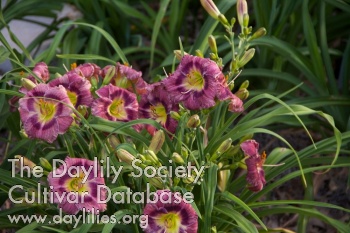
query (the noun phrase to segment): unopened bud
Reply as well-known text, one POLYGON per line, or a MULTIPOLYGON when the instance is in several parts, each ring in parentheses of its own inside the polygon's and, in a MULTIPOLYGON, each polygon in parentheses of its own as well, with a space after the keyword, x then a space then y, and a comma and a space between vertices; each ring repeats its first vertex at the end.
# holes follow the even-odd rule
POLYGON ((174 50, 174 54, 176 58, 180 61, 181 61, 184 55, 188 55, 188 53, 184 52, 183 52, 180 50, 174 50))
POLYGON ((182 156, 186 159, 188 158, 188 151, 185 147, 181 147, 181 152, 182 156))
POLYGON ((249 86, 249 80, 246 80, 241 84, 239 89, 247 89, 249 86))
POLYGON ((235 94, 236 96, 242 100, 246 100, 249 96, 249 91, 247 89, 243 88, 244 89, 239 89, 235 94))
POLYGON ((197 49, 195 52, 196 56, 203 58, 204 56, 201 50, 197 49))
POLYGON ((221 170, 218 172, 217 183, 218 189, 222 192, 224 192, 226 189, 229 177, 230 177, 230 170, 221 170))
POLYGON ((249 14, 247 13, 246 12, 243 16, 243 27, 246 28, 248 27, 249 23, 249 14))
POLYGON ((174 119, 178 121, 181 119, 181 115, 177 112, 173 111, 170 111, 170 116, 174 119))
POLYGON ((194 115, 192 115, 189 119, 187 123, 187 127, 190 128, 197 128, 200 124, 201 123, 200 120, 199 116, 196 114, 194 115))
POLYGON ((201 3, 203 7, 207 12, 209 15, 215 19, 218 19, 218 16, 221 14, 214 2, 211 0, 200 0, 201 3))
POLYGON ((231 71, 234 72, 236 71, 238 67, 237 66, 237 60, 235 59, 233 59, 231 63, 231 71))
POLYGON ((214 36, 210 35, 208 38, 208 43, 211 50, 214 54, 217 54, 218 52, 217 48, 216 39, 215 40, 214 36))
POLYGON ((152 178, 148 178, 150 179, 148 180, 150 184, 159 189, 163 189, 163 185, 164 186, 161 178, 159 177, 150 177, 152 178))
POLYGON ((193 176, 186 177, 181 180, 186 184, 193 184, 194 182, 194 176, 192 175, 193 176))
POLYGON ((267 32, 265 28, 260 28, 255 32, 254 33, 249 39, 250 40, 258 39, 259 38, 265 36, 267 32))
POLYGON ((78 110, 79 113, 85 118, 89 117, 88 116, 88 112, 87 107, 83 105, 79 105, 77 110, 78 110))
POLYGON ((222 154, 226 152, 230 147, 232 143, 232 139, 230 138, 228 139, 227 139, 221 143, 221 144, 217 150, 217 153, 222 154))
POLYGON ((23 87, 29 91, 30 90, 31 90, 36 87, 36 84, 29 79, 27 78, 22 78, 21 81, 23 87))
POLYGON ((107 71, 105 76, 103 80, 103 85, 105 85, 109 84, 111 80, 115 75, 116 71, 116 67, 114 66, 110 66, 107 71))
POLYGON ((243 26, 243 20, 244 14, 247 14, 248 12, 247 1, 245 0, 238 0, 237 3, 237 13, 238 21, 241 26, 242 28, 243 26))
POLYGON ((147 160, 148 159, 153 163, 155 164, 153 165, 161 165, 158 158, 152 150, 147 150, 145 151, 146 155, 147 160))
POLYGON ((181 165, 184 164, 185 164, 185 162, 181 156, 181 155, 175 152, 174 152, 172 156, 172 160, 176 163, 181 165))
POLYGON ((39 158, 40 164, 41 166, 49 171, 52 171, 52 166, 48 161, 46 158, 42 157, 39 158))
POLYGON ((20 135, 22 139, 24 139, 28 138, 28 136, 24 129, 21 129, 19 132, 20 135))
POLYGON ((121 162, 124 162, 130 165, 132 164, 132 162, 135 158, 131 153, 124 149, 120 149, 118 150, 117 151, 117 156, 121 162))
POLYGON ((242 57, 238 62, 238 67, 242 67, 248 63, 253 57, 255 53, 255 49, 254 48, 250 48, 252 49, 247 50, 242 57))
POLYGON ((232 17, 234 18, 231 18, 231 26, 233 27, 236 22, 236 18, 232 17))
POLYGON ((226 17, 222 14, 221 13, 218 17, 219 21, 225 26, 230 26, 230 25, 226 17))
POLYGON ((162 146, 164 143, 165 139, 165 135, 163 130, 158 130, 154 135, 150 143, 149 150, 153 151, 156 154, 161 150, 162 146))

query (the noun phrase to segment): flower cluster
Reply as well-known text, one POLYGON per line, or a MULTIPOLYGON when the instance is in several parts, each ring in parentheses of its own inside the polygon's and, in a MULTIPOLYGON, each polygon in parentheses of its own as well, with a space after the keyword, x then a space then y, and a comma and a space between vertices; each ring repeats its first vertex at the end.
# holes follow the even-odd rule
MULTIPOLYGON (((20 117, 25 131, 29 138, 37 138, 52 143, 58 135, 66 132, 78 116, 77 112, 81 108, 91 108, 91 115, 113 121, 125 122, 143 118, 152 119, 158 122, 170 133, 176 133, 177 121, 171 117, 171 112, 178 112, 181 105, 190 110, 199 110, 211 108, 221 101, 229 101, 229 111, 236 112, 243 111, 243 101, 232 93, 229 88, 225 77, 219 66, 213 60, 185 54, 175 72, 160 82, 149 84, 144 81, 141 72, 135 70, 128 66, 118 63, 114 66, 110 65, 101 68, 94 64, 86 63, 72 69, 65 74, 46 83, 50 79, 47 65, 41 62, 34 67, 33 72, 37 77, 29 76, 23 80, 24 84, 20 91, 26 95, 19 102, 20 117), (97 84, 102 80, 102 85, 98 89, 97 84), (43 83, 38 83, 39 79, 43 83)), ((153 135, 156 130, 153 126, 144 125, 148 132, 153 135)), ((140 130, 139 126, 134 128, 140 130)))

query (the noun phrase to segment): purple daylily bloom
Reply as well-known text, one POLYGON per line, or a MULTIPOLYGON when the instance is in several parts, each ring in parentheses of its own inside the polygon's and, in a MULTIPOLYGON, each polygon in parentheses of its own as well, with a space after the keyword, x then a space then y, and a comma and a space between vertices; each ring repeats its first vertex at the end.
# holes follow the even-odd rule
MULTIPOLYGON (((165 86, 162 82, 158 82, 151 85, 149 85, 147 94, 142 95, 139 105, 139 114, 140 118, 148 118, 153 119, 162 125, 166 129, 171 133, 175 133, 178 122, 170 116, 170 111, 175 111, 175 112, 179 111, 179 107, 177 103, 176 103, 170 98, 169 94, 166 90, 165 86)), ((152 126, 148 125, 146 127, 148 131, 153 135, 156 129, 152 126)))
POLYGON ((147 233, 197 233, 198 227, 198 216, 193 208, 190 203, 185 203, 182 198, 180 193, 173 193, 169 190, 158 190, 153 197, 157 197, 157 201, 153 203, 148 202, 145 207, 143 214, 148 216, 148 226, 143 230, 147 233))
POLYGON ((246 156, 248 156, 249 157, 245 159, 245 161, 247 168, 247 174, 246 178, 248 185, 248 189, 254 192, 257 192, 261 190, 266 183, 264 171, 262 167, 264 163, 266 156, 265 152, 260 156, 259 152, 258 154, 259 144, 254 140, 248 140, 243 142, 240 146, 246 156))
POLYGON ((127 89, 129 91, 138 94, 144 94, 146 93, 146 89, 148 84, 142 79, 142 72, 138 71, 137 71, 126 65, 123 65, 117 62, 116 66, 109 65, 105 67, 101 70, 101 74, 102 78, 106 78, 106 76, 110 70, 111 69, 115 69, 114 75, 111 78, 110 83, 116 86, 127 89))
POLYGON ((231 111, 241 111, 244 109, 237 105, 242 104, 239 100, 229 89, 223 74, 219 66, 213 61, 209 59, 185 54, 175 72, 163 81, 169 93, 176 102, 182 102, 187 109, 192 110, 197 110, 209 108, 215 106, 217 100, 230 100, 232 104, 230 102, 229 109, 231 111))
POLYGON ((93 100, 90 89, 91 89, 91 83, 86 79, 77 74, 77 73, 70 71, 64 75, 49 82, 49 85, 52 87, 62 85, 66 90, 69 98, 71 102, 74 106, 76 108, 81 105, 88 106, 90 106, 93 100))
POLYGON ((49 173, 48 180, 53 197, 53 201, 65 212, 69 214, 77 214, 80 210, 84 210, 88 212, 98 213, 106 210, 106 188, 98 188, 99 185, 104 186, 105 182, 104 178, 102 177, 99 164, 98 164, 93 161, 81 158, 74 158, 66 157, 63 165, 62 165, 54 171, 49 173), (97 172, 90 172, 87 178, 83 170, 87 171, 91 170, 97 172))
POLYGON ((62 134, 67 131, 73 121, 72 114, 72 106, 64 86, 52 87, 46 84, 39 84, 34 88, 27 92, 25 96, 19 100, 19 107, 20 117, 25 131, 29 138, 36 138, 44 140, 51 143, 57 138, 58 134, 62 134))
POLYGON ((109 120, 114 121, 123 121, 125 122, 137 119, 138 117, 138 104, 137 99, 135 94, 130 92, 125 89, 110 84, 103 87, 96 91, 96 94, 100 97, 93 101, 92 108, 92 114, 99 117, 109 120))

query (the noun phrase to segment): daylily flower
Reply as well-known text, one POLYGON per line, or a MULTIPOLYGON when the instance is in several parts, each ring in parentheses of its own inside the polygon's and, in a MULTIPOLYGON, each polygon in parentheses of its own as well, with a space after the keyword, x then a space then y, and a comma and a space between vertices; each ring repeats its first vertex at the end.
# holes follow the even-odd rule
POLYGON ((248 184, 248 189, 249 189, 254 192, 257 192, 261 190, 266 183, 264 171, 262 167, 265 161, 266 156, 264 152, 260 157, 260 154, 258 153, 259 145, 255 140, 248 140, 243 142, 240 146, 246 156, 248 156, 249 157, 245 159, 245 161, 247 168, 247 173, 246 180, 248 184))
MULTIPOLYGON (((40 62, 36 64, 33 69, 33 73, 41 80, 45 83, 46 82, 48 81, 50 75, 49 72, 48 67, 45 62, 40 62)), ((34 83, 35 85, 38 84, 38 80, 32 75, 29 75, 25 78, 27 79, 34 83)), ((21 87, 19 91, 24 94, 28 92, 29 91, 27 88, 23 87, 21 87)))
POLYGON ((144 215, 148 215, 148 226, 143 230, 147 233, 177 233, 181 232, 185 233, 197 233, 198 225, 198 216, 193 208, 190 203, 185 203, 182 198, 180 193, 173 193, 169 190, 158 190, 153 197, 158 199, 155 203, 148 202, 144 209, 144 215))
POLYGON ((92 114, 99 117, 113 121, 124 121, 124 122, 132 120, 137 119, 138 115, 138 104, 137 99, 135 94, 128 91, 122 88, 110 84, 103 87, 96 91, 96 93, 100 98, 96 99, 92 104, 92 114))
POLYGON ((73 120, 71 116, 73 107, 63 86, 51 87, 46 84, 38 84, 35 88, 27 92, 25 96, 19 100, 19 107, 20 117, 24 127, 24 129, 29 138, 39 138, 51 143, 57 138, 58 134, 62 134, 66 132, 70 126, 73 120))
POLYGON ((76 67, 69 72, 73 72, 84 78, 85 78, 90 81, 91 81, 92 77, 93 78, 97 80, 98 80, 99 76, 99 75, 101 68, 95 64, 91 63, 85 63, 76 67))
MULTIPOLYGON (((49 78, 49 74, 48 67, 45 62, 39 62, 34 66, 33 71, 34 74, 45 83, 49 78)), ((22 79, 22 87, 18 91, 24 94, 25 94, 38 84, 38 83, 37 79, 33 76, 32 75, 28 75, 27 77, 22 79), (30 85, 25 85, 28 84, 30 85)), ((13 96, 8 102, 10 106, 10 110, 11 112, 15 112, 17 108, 16 105, 20 97, 16 96, 13 96)))
POLYGON ((137 94, 144 94, 148 91, 146 91, 147 84, 142 78, 142 72, 138 71, 135 70, 128 66, 117 63, 116 66, 109 65, 105 67, 101 70, 101 74, 102 78, 106 78, 106 76, 110 70, 111 69, 115 69, 113 73, 113 75, 110 80, 110 83, 116 86, 127 89, 127 90, 137 94))
MULTIPOLYGON (((158 122, 166 129, 172 133, 175 133, 178 122, 169 115, 171 111, 177 112, 179 110, 179 106, 170 98, 169 94, 166 90, 165 86, 162 82, 158 82, 151 85, 147 88, 148 92, 147 94, 142 95, 139 106, 139 110, 140 118, 148 118, 153 119, 158 122)), ((148 131, 153 135, 156 129, 152 126, 148 125, 146 127, 148 131)))
POLYGON ((48 180, 54 199, 53 201, 64 211, 69 214, 76 214, 85 208, 85 211, 96 213, 101 212, 106 210, 106 203, 101 203, 106 201, 106 190, 101 188, 98 197, 98 185, 105 185, 105 181, 101 174, 99 165, 93 161, 81 158, 74 158, 66 157, 64 165, 62 165, 54 171, 50 172, 48 176, 48 180), (90 172, 88 176, 85 176, 84 169, 98 172, 90 172))
POLYGON ((238 112, 243 110, 242 106, 243 104, 238 97, 231 93, 230 89, 229 89, 224 76, 221 70, 215 62, 207 58, 203 58, 189 55, 184 55, 179 65, 174 73, 163 81, 169 93, 176 102, 182 102, 187 109, 192 110, 198 110, 212 107, 216 104, 216 100, 230 100, 231 102, 229 108, 230 111, 236 111, 238 112))
POLYGON ((88 106, 90 106, 93 100, 90 90, 91 86, 90 82, 86 79, 78 75, 77 73, 73 72, 69 72, 64 75, 51 81, 49 84, 52 87, 62 85, 66 90, 69 98, 71 102, 74 106, 76 108, 81 105, 88 106))

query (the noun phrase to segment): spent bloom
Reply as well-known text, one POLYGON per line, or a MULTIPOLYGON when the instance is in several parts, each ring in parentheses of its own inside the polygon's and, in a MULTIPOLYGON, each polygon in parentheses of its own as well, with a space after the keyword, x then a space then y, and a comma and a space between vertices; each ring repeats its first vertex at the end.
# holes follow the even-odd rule
POLYGON ((65 212, 69 214, 76 214, 81 210, 97 213, 97 211, 101 212, 106 210, 106 191, 103 187, 98 193, 98 185, 105 185, 105 182, 100 170, 101 169, 99 165, 93 161, 81 158, 74 158, 66 157, 63 165, 48 174, 48 181, 53 197, 53 201, 65 212), (86 177, 84 170, 86 171, 90 170, 98 172, 90 172, 86 177))
POLYGON ((110 84, 103 87, 96 91, 96 94, 99 96, 92 104, 91 110, 93 115, 109 120, 114 121, 125 121, 123 122, 134 120, 138 118, 138 104, 137 99, 135 94, 128 91, 122 88, 110 84))
POLYGON ((117 62, 116 66, 109 65, 105 67, 101 70, 101 75, 103 79, 107 79, 106 78, 110 79, 109 83, 122 88, 127 89, 127 90, 137 94, 145 94, 146 92, 147 83, 142 79, 142 72, 138 71, 137 71, 126 65, 123 65, 117 62), (107 76, 110 75, 110 77, 107 76))
POLYGON ((182 199, 181 194, 177 192, 173 193, 169 190, 159 190, 155 193, 153 201, 148 201, 144 209, 144 215, 148 215, 148 226, 143 230, 147 233, 176 233, 180 232, 187 233, 197 233, 198 225, 198 217, 196 213, 191 204, 187 203, 182 199))
POLYGON ((231 92, 227 85, 226 80, 219 66, 213 61, 207 58, 203 58, 189 55, 185 55, 174 73, 163 81, 169 93, 175 102, 183 102, 186 109, 193 110, 198 110, 208 108, 215 106, 217 100, 230 100, 229 111, 239 112, 243 110, 243 104, 241 100, 233 94, 231 92))
MULTIPOLYGON (((179 108, 178 104, 173 101, 170 97, 167 91, 165 86, 162 82, 158 82, 151 85, 146 89, 148 90, 147 94, 142 95, 139 106, 139 112, 140 118, 148 118, 153 119, 162 125, 166 129, 171 133, 175 133, 178 122, 169 115, 171 111, 178 112, 179 108)), ((157 130, 152 126, 148 125, 146 127, 148 131, 152 134, 157 130)))
POLYGON ((66 90, 69 98, 71 102, 74 106, 76 108, 81 105, 88 106, 90 106, 93 100, 90 89, 91 87, 91 83, 86 79, 74 72, 69 72, 64 75, 49 82, 49 85, 52 87, 62 85, 66 90))
POLYGON ((261 190, 266 183, 264 171, 262 167, 264 163, 266 155, 264 153, 260 156, 259 152, 258 154, 259 144, 254 140, 248 140, 243 142, 240 146, 246 156, 248 156, 245 160, 245 161, 247 168, 247 173, 246 180, 248 184, 248 189, 249 189, 254 192, 257 192, 261 190))
POLYGON ((36 138, 44 140, 51 143, 57 138, 58 134, 62 134, 66 132, 70 126, 73 120, 71 116, 73 107, 63 86, 51 87, 46 84, 38 84, 35 88, 27 92, 25 96, 19 100, 19 107, 20 117, 25 131, 29 138, 36 138))

